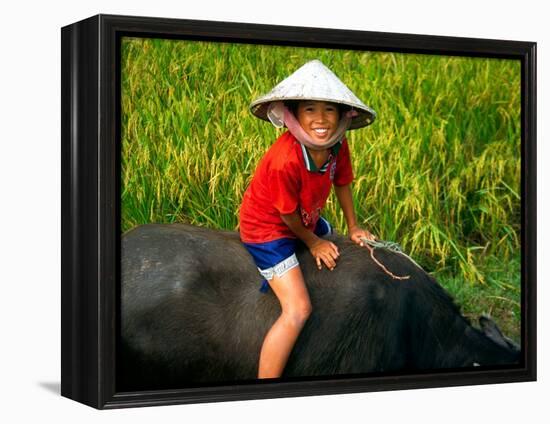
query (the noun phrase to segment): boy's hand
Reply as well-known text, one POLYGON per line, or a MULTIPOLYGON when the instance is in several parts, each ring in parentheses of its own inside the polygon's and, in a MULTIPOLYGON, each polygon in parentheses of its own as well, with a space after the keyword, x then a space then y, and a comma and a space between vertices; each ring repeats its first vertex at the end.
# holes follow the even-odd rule
POLYGON ((351 240, 362 247, 364 247, 364 242, 363 244, 362 238, 366 238, 368 240, 372 240, 372 241, 376 240, 376 237, 368 231, 360 228, 356 226, 355 226, 349 229, 349 231, 351 240))
POLYGON ((327 268, 332 271, 336 265, 336 260, 338 259, 339 255, 338 247, 333 243, 327 240, 320 239, 310 247, 310 251, 312 255, 315 259, 319 270, 323 269, 322 268, 322 263, 324 263, 327 268))

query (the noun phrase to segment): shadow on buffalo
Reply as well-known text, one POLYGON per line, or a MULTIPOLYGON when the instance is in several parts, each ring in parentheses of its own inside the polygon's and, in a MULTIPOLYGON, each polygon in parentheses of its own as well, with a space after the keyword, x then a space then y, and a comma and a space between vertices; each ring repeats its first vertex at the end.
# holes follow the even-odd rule
MULTIPOLYGON (((249 254, 242 246, 237 232, 219 231, 181 224, 160 225, 150 224, 137 227, 122 236, 120 347, 117 362, 117 389, 123 391, 168 389, 256 379, 259 353, 265 335, 280 313, 279 303, 272 291, 264 294, 259 291, 261 278, 249 254)), ((338 265, 333 271, 317 269, 313 259, 304 246, 297 251, 314 310, 296 344, 283 374, 283 378, 398 372, 512 364, 519 363, 520 349, 502 334, 490 318, 480 317, 480 329, 475 328, 462 316, 450 297, 434 279, 402 255, 385 249, 376 249, 376 258, 396 275, 411 275, 407 280, 394 280, 372 261, 369 251, 338 235, 330 238, 338 245, 341 253, 338 265)))

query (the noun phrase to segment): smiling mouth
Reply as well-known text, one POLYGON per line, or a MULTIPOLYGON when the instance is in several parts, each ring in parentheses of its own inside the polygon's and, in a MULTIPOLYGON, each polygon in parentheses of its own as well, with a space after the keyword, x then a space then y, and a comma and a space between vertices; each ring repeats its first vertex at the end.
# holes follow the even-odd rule
POLYGON ((312 131, 314 131, 316 135, 323 136, 327 134, 328 133, 328 129, 326 128, 317 128, 312 131))

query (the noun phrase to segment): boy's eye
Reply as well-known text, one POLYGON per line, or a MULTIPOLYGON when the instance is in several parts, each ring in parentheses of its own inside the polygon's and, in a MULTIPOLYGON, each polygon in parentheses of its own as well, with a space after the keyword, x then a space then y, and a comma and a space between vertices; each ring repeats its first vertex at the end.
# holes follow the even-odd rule
POLYGON ((332 113, 336 113, 337 112, 337 108, 335 106, 329 105, 322 107, 321 107, 314 105, 305 105, 302 109, 306 112, 312 113, 316 112, 319 108, 319 110, 324 110, 324 112, 332 113))

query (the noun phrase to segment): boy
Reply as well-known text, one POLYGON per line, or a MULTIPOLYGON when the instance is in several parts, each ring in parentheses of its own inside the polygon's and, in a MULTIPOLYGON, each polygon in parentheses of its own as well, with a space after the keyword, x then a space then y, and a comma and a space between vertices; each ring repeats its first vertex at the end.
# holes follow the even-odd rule
POLYGON ((273 378, 281 376, 295 342, 312 311, 311 303, 295 251, 296 239, 300 239, 309 249, 320 270, 323 264, 330 270, 335 268, 339 255, 338 246, 322 237, 332 232, 330 225, 320 215, 333 186, 347 222, 350 238, 362 247, 361 238, 374 239, 373 235, 357 225, 350 186, 353 176, 345 131, 369 125, 376 117, 374 111, 364 104, 327 68, 318 59, 307 63, 279 84, 268 94, 252 102, 251 109, 254 115, 271 122, 278 127, 286 126, 288 131, 281 135, 260 161, 252 181, 244 195, 240 211, 240 237, 262 274, 280 301, 282 312, 265 337, 260 354, 258 378, 273 378))

